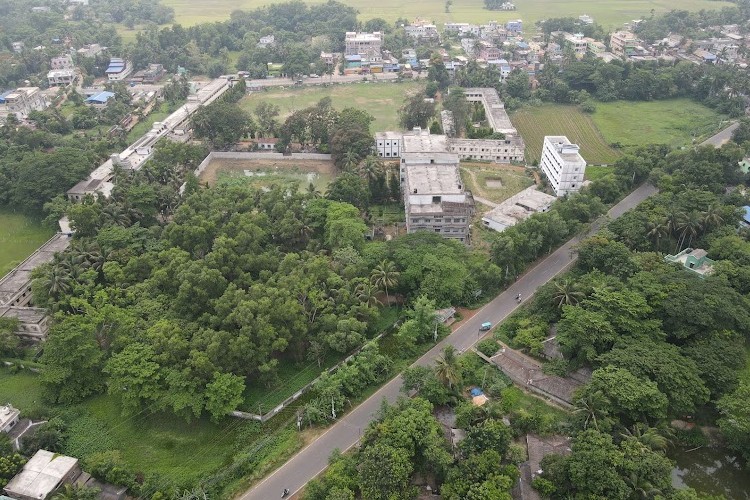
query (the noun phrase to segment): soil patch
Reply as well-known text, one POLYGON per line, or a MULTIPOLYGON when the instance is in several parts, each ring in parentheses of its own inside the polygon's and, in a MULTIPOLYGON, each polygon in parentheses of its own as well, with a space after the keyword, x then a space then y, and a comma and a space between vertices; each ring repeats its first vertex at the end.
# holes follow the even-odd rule
POLYGON ((207 183, 211 186, 215 185, 219 177, 226 176, 245 178, 253 184, 265 184, 284 179, 299 181, 303 188, 312 183, 319 189, 324 188, 335 177, 335 168, 332 161, 322 160, 288 159, 233 159, 215 158, 206 168, 199 178, 200 182, 207 183))

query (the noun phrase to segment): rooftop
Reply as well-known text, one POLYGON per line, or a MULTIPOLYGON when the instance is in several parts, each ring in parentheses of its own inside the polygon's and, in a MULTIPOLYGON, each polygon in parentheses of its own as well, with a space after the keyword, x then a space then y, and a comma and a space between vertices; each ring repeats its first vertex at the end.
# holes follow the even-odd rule
POLYGON ((711 259, 707 257, 707 252, 702 249, 697 249, 687 248, 675 255, 668 255, 664 257, 666 261, 680 264, 685 268, 701 276, 710 275, 713 271, 713 266, 715 262, 711 259))
POLYGON ((0 406, 0 428, 3 428, 7 424, 12 421, 20 415, 20 411, 9 404, 0 406))
POLYGON ((424 130, 416 130, 409 133, 404 133, 403 138, 403 153, 423 153, 448 152, 447 136, 443 135, 434 135, 424 130))
POLYGON ((568 162, 581 163, 585 164, 585 159, 579 154, 579 146, 573 143, 565 136, 545 136, 544 141, 550 143, 555 148, 562 159, 568 162))
POLYGON ((20 496, 34 498, 46 498, 62 481, 69 474, 78 466, 78 459, 60 455, 44 450, 39 450, 24 466, 23 470, 12 479, 4 489, 11 496, 20 496))
POLYGON ((464 193, 456 166, 452 164, 424 164, 422 165, 411 165, 406 170, 406 178, 411 194, 462 194, 464 193))
POLYGON ((85 100, 85 102, 90 103, 105 103, 112 98, 116 96, 113 92, 105 91, 100 92, 100 93, 93 95, 85 100))

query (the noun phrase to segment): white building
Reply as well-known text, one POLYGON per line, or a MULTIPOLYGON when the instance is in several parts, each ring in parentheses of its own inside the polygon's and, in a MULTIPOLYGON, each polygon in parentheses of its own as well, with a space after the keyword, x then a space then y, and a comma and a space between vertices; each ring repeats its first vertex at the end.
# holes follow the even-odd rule
POLYGON ((132 73, 132 65, 131 63, 120 58, 111 58, 109 65, 105 72, 110 82, 123 81, 132 73))
POLYGON ((434 24, 418 23, 419 24, 409 25, 405 26, 405 33, 409 36, 416 39, 439 40, 439 33, 436 26, 434 24))
POLYGON ((49 71, 47 75, 48 83, 49 87, 58 86, 65 86, 70 85, 74 81, 76 77, 76 73, 74 69, 54 69, 49 71))
POLYGON ((12 405, 8 404, 9 405, 0 406, 0 432, 7 433, 18 423, 20 414, 19 410, 14 408, 12 405))
POLYGON ((15 90, 0 94, 0 122, 4 122, 9 114, 14 114, 20 120, 27 118, 31 111, 42 111, 48 106, 44 96, 38 87, 22 87, 15 90))
POLYGON ((586 165, 585 161, 579 152, 579 146, 570 142, 566 136, 545 136, 543 144, 540 166, 555 193, 558 197, 579 191, 583 184, 586 165))
POLYGON ((404 133, 403 134, 399 132, 387 131, 385 132, 378 132, 375 134, 376 140, 376 149, 379 157, 386 158, 400 158, 400 148, 404 133))
POLYGON ((266 48, 274 45, 275 43, 275 37, 272 33, 271 35, 267 35, 260 38, 258 43, 257 46, 261 48, 266 48))
POLYGON ((372 62, 379 62, 382 58, 383 33, 379 32, 368 33, 362 32, 347 32, 345 36, 345 56, 358 55, 368 59, 372 62))
POLYGON ((86 44, 77 50, 77 54, 82 57, 94 57, 104 51, 104 49, 101 45, 97 44, 86 44))
POLYGON ((64 484, 71 483, 80 475, 80 469, 76 458, 64 456, 44 450, 39 450, 24 466, 22 470, 4 488, 5 492, 13 498, 20 500, 45 500, 50 497, 64 484))
POLYGON ((547 212, 556 198, 547 194, 537 190, 535 186, 531 186, 501 203, 483 216, 482 221, 483 225, 496 231, 500 232, 530 217, 535 213, 547 212))
POLYGON ((74 63, 72 58, 69 54, 65 54, 60 56, 51 58, 50 62, 50 66, 52 70, 59 69, 70 69, 74 68, 74 63))
POLYGON ((593 24, 594 20, 592 17, 586 14, 581 15, 577 18, 584 24, 589 25, 593 24))

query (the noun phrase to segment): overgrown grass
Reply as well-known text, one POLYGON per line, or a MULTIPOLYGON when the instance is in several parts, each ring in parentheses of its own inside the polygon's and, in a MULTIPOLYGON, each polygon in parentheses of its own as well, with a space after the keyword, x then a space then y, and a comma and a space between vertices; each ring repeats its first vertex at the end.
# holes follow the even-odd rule
POLYGON ((53 230, 42 225, 40 221, 29 216, 5 210, 0 210, 0 278, 26 258, 37 248, 46 241, 54 234, 53 230))
MULTIPOLYGON (((652 10, 657 14, 677 8, 676 4, 669 0, 527 0, 517 3, 518 9, 514 11, 489 11, 483 8, 484 0, 464 0, 453 4, 447 13, 443 2, 420 0, 405 2, 397 0, 386 0, 375 3, 364 0, 345 0, 345 4, 355 7, 360 12, 359 19, 364 20, 379 17, 391 22, 399 18, 413 19, 419 17, 442 24, 447 21, 481 23, 495 19, 501 21, 521 18, 530 31, 536 21, 553 17, 578 16, 585 13, 593 16, 596 21, 608 28, 614 28, 625 22, 649 16, 652 10)), ((174 8, 176 12, 176 21, 184 25, 226 20, 232 11, 238 9, 247 10, 274 3, 279 3, 283 0, 207 0, 201 3, 190 0, 162 0, 163 4, 174 8)), ((681 0, 678 7, 685 10, 716 9, 732 5, 728 2, 703 0, 681 0)), ((315 0, 309 3, 322 3, 324 0, 315 0)))
POLYGON ((4 367, 0 369, 0 404, 10 403, 15 407, 22 411, 22 414, 39 414, 44 411, 45 407, 42 401, 42 390, 38 376, 28 371, 22 370, 15 374, 13 368, 8 368, 4 367))
POLYGON ((150 130, 155 122, 165 120, 170 114, 167 103, 163 103, 158 107, 157 107, 145 118, 134 126, 127 135, 126 140, 130 145, 150 130))
MULTIPOLYGON (((348 107, 353 107, 370 113, 376 120, 370 125, 373 132, 399 129, 398 120, 398 109, 402 106, 407 94, 423 88, 425 83, 410 81, 408 82, 373 82, 349 84, 334 84, 327 86, 309 86, 302 88, 277 88, 253 93, 243 99, 240 103, 241 107, 247 111, 252 112, 259 103, 265 101, 280 106, 282 120, 294 111, 306 108, 315 104, 325 97, 331 97, 333 106, 337 109, 342 109, 348 107)), ((320 82, 325 83, 327 77, 321 77, 320 82)))
POLYGON ((334 175, 329 173, 311 172, 296 168, 285 170, 272 171, 267 169, 256 169, 252 168, 252 164, 248 163, 247 171, 252 171, 252 175, 248 175, 244 172, 234 171, 228 171, 220 172, 217 180, 217 184, 222 185, 250 185, 256 188, 266 188, 275 185, 284 185, 290 182, 294 182, 298 184, 299 192, 306 192, 308 188, 309 184, 313 184, 316 190, 324 194, 334 178, 334 175))
POLYGON ((613 172, 613 167, 598 166, 591 166, 587 166, 585 172, 585 180, 594 180, 599 179, 605 176, 609 173, 613 172))
POLYGON ((460 168, 462 180, 468 189, 475 195, 489 200, 496 203, 502 202, 517 193, 529 187, 534 183, 532 178, 521 172, 512 171, 503 166, 490 163, 462 163, 460 168))
POLYGON ((579 145, 581 154, 589 164, 607 164, 612 162, 620 156, 619 152, 609 146, 593 121, 592 116, 582 112, 575 106, 552 104, 546 104, 539 106, 522 108, 511 115, 511 119, 526 143, 526 163, 538 162, 540 158, 544 136, 555 135, 562 135, 567 136, 569 140, 579 145))
POLYGON ((653 143, 666 144, 675 147, 691 144, 694 139, 698 142, 716 132, 726 124, 727 117, 699 103, 687 98, 642 102, 620 101, 596 104, 596 111, 592 117, 594 123, 600 131, 607 143, 620 143, 624 148, 653 143))

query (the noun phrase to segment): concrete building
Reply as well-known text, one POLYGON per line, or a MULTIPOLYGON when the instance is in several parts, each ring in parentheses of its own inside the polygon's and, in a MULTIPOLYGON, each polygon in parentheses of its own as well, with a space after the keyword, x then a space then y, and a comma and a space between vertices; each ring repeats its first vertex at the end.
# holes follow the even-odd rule
POLYGON ((84 6, 88 6, 89 4, 89 0, 68 0, 69 5, 84 6))
POLYGON ((345 36, 345 49, 344 56, 358 55, 371 61, 378 62, 382 59, 382 55, 383 33, 379 32, 368 33, 360 32, 347 32, 345 36))
POLYGON ((587 38, 581 33, 574 34, 568 33, 564 33, 565 46, 573 50, 574 53, 578 56, 583 56, 587 52, 588 48, 588 43, 593 40, 587 38))
POLYGON ((10 319, 14 319, 18 321, 18 325, 14 333, 23 340, 33 342, 40 342, 46 339, 47 334, 49 330, 48 318, 46 309, 31 307, 16 307, 0 306, 0 318, 10 319))
POLYGON ((109 65, 105 72, 110 82, 124 81, 132 72, 132 64, 120 58, 111 58, 109 65))
POLYGON ((639 41, 633 33, 628 31, 613 32, 610 38, 610 46, 611 52, 618 56, 623 57, 628 56, 634 53, 639 41))
POLYGON ((590 54, 597 56, 601 54, 606 52, 606 45, 599 41, 588 39, 587 50, 590 54))
POLYGON ((78 49, 77 52, 78 56, 83 57, 94 57, 104 51, 104 49, 101 45, 97 44, 87 44, 78 49))
POLYGON ((98 108, 102 108, 107 106, 109 101, 115 97, 115 93, 108 91, 103 91, 98 93, 91 96, 84 101, 87 104, 98 108))
POLYGON ((531 186, 501 203, 483 216, 482 221, 483 225, 496 231, 501 232, 528 218, 535 213, 547 212, 556 198, 547 194, 537 190, 535 186, 531 186))
POLYGON ((583 184, 586 165, 585 161, 579 152, 579 146, 570 142, 566 136, 545 136, 540 164, 540 168, 547 178, 555 194, 559 197, 578 192, 583 184))
POLYGON ((400 148, 404 133, 388 131, 385 132, 378 132, 375 134, 376 142, 376 150, 379 157, 386 158, 400 158, 400 148))
POLYGON ((71 483, 79 476, 81 472, 76 458, 64 456, 44 450, 39 450, 24 466, 22 470, 5 486, 4 491, 10 496, 19 500, 45 500, 50 497, 62 486, 67 483, 71 483))
POLYGON ((439 33, 436 26, 434 24, 422 23, 416 23, 412 25, 408 25, 404 27, 405 33, 412 38, 423 40, 439 40, 439 33))
POLYGON ((75 66, 73 60, 71 56, 67 54, 56 57, 50 59, 50 66, 52 70, 59 69, 73 69, 75 66))
POLYGON ((136 72, 129 80, 132 83, 137 83, 152 84, 161 80, 167 72, 161 64, 150 64, 148 68, 136 72))
POLYGON ((594 20, 591 16, 584 14, 578 17, 578 19, 584 24, 589 25, 593 24, 594 20))
POLYGON ((18 41, 14 42, 11 43, 13 51, 17 53, 21 53, 24 50, 25 46, 24 42, 18 41))
POLYGON ((19 422, 20 411, 9 404, 0 407, 0 432, 7 433, 19 422))
POLYGON ((675 255, 668 255, 664 257, 667 262, 679 264, 688 270, 702 277, 712 274, 715 261, 707 257, 707 252, 702 249, 697 249, 687 248, 675 255))
POLYGON ((50 87, 59 86, 66 86, 71 84, 75 81, 76 77, 76 71, 73 69, 52 69, 47 74, 48 84, 50 87))
POLYGON ((518 19, 519 20, 512 20, 507 22, 505 27, 508 32, 510 33, 517 34, 522 32, 523 30, 523 25, 522 20, 518 19))
POLYGON ((501 59, 502 55, 502 51, 491 43, 486 41, 479 41, 477 46, 474 47, 475 52, 478 47, 478 58, 482 59, 486 61, 501 59))
POLYGON ((4 122, 8 114, 14 114, 19 120, 26 119, 31 111, 41 111, 47 108, 47 104, 46 99, 38 87, 20 87, 20 88, 0 94, 0 123, 4 122))
POLYGON ((272 33, 271 35, 267 35, 260 38, 258 44, 257 42, 257 47, 262 48, 267 48, 274 45, 275 43, 275 37, 272 33))

